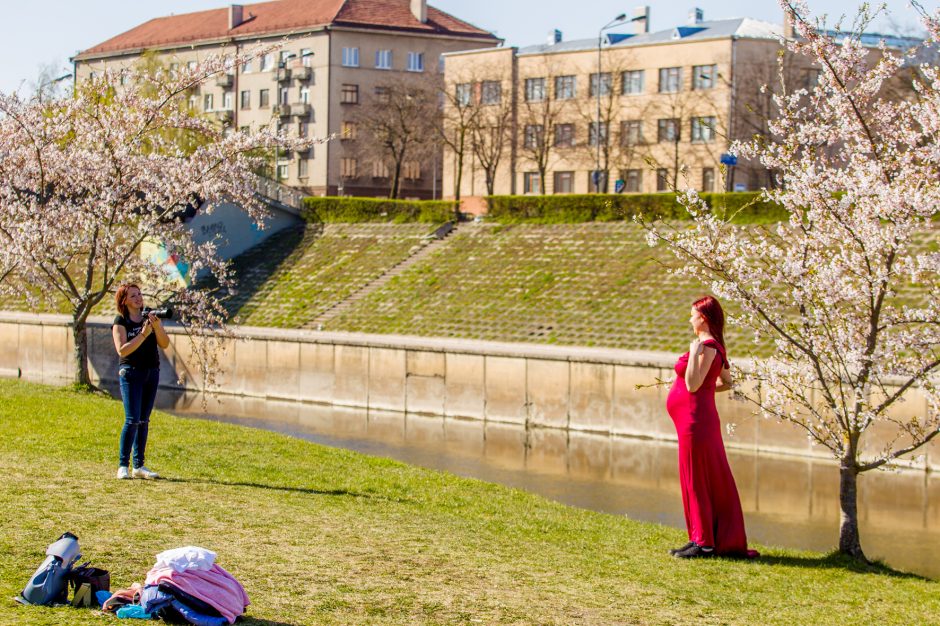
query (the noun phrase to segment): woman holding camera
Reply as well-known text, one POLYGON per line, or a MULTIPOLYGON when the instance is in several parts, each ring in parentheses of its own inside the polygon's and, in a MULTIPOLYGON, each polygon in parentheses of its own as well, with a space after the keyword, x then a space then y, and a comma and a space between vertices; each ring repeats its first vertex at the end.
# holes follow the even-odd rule
POLYGON ((112 336, 119 358, 119 379, 125 414, 125 421, 120 438, 118 479, 134 478, 153 479, 159 475, 145 467, 144 463, 150 416, 153 407, 159 379, 159 360, 158 347, 165 349, 169 344, 169 339, 158 317, 152 312, 145 313, 142 294, 138 286, 133 284, 123 284, 117 289, 115 301, 119 313, 114 319, 112 326, 112 336), (128 469, 133 450, 133 469, 128 469))

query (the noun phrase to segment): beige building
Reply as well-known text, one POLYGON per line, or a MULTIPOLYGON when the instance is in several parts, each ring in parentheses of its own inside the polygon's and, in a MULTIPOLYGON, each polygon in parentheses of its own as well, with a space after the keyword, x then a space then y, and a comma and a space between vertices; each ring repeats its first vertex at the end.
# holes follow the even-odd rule
MULTIPOLYGON (((360 105, 376 97, 376 87, 419 75, 439 72, 441 53, 497 45, 500 41, 492 34, 427 5, 425 0, 276 0, 154 19, 82 52, 73 59, 76 82, 109 66, 126 66, 137 62, 143 53, 152 51, 163 64, 181 66, 215 53, 238 53, 266 44, 285 42, 282 48, 246 64, 204 86, 192 98, 192 105, 235 129, 270 124, 291 128, 298 134, 324 137, 354 131, 349 125, 360 105)), ((277 179, 316 195, 386 196, 389 190, 388 169, 366 161, 371 157, 351 148, 349 139, 318 145, 305 154, 277 154, 277 179)), ((400 194, 404 197, 440 196, 440 154, 407 164, 400 194)))
MULTIPOLYGON (((596 191, 595 176, 601 191, 652 192, 691 187, 704 191, 751 190, 770 184, 770 175, 757 164, 741 163, 729 168, 721 164, 732 140, 764 132, 771 95, 760 93, 760 84, 774 81, 783 26, 750 19, 705 21, 700 10, 694 9, 687 24, 656 32, 648 32, 649 8, 644 6, 623 26, 604 33, 604 38, 565 42, 556 30, 548 43, 524 48, 483 49, 445 54, 445 80, 450 94, 445 115, 454 132, 459 120, 471 117, 464 108, 479 116, 473 123, 491 128, 464 154, 459 194, 464 198, 489 194, 586 193, 596 191)), ((452 148, 445 150, 444 197, 454 197, 459 157, 452 148)), ((792 59, 786 72, 801 86, 812 85, 819 73, 792 59)))

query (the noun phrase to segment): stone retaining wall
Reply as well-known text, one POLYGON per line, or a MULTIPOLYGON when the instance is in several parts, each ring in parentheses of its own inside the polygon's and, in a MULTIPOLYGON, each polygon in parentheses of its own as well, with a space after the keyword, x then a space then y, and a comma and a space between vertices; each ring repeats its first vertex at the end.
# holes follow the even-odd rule
MULTIPOLYGON (((230 340, 217 381, 223 393, 229 394, 436 415, 627 436, 675 440, 674 428, 664 408, 667 390, 664 386, 636 388, 660 380, 671 380, 674 354, 446 339, 236 327, 237 339, 230 340)), ((67 316, 0 312, 0 376, 17 377, 49 384, 66 384, 72 379, 72 340, 67 316)), ((724 436, 729 447, 795 455, 829 457, 825 450, 812 446, 797 427, 750 416, 750 408, 722 393, 717 398, 723 421, 737 424, 734 434, 724 436)), ((168 327, 171 345, 162 357, 161 385, 198 390, 201 384, 189 359, 191 340, 178 328, 168 327)), ((117 363, 108 319, 96 318, 89 324, 89 358, 94 381, 115 382, 117 363)), ((940 445, 934 443, 916 466, 940 469, 940 445)), ((915 395, 898 409, 927 411, 926 399, 915 395)), ((877 428, 868 436, 870 446, 884 440, 877 428)))

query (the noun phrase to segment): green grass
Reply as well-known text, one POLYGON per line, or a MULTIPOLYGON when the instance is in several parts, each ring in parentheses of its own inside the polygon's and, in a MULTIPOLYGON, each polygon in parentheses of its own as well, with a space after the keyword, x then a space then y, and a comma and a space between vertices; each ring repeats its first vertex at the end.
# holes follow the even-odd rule
POLYGON ((10 601, 42 560, 45 547, 66 529, 78 534, 85 558, 110 571, 115 588, 142 580, 159 551, 192 543, 216 550, 220 563, 244 584, 253 603, 246 624, 497 624, 882 624, 935 624, 940 613, 940 585, 881 567, 854 567, 835 556, 763 548, 764 558, 754 562, 721 559, 684 563, 667 556, 666 549, 685 542, 679 530, 564 506, 524 492, 236 426, 154 415, 148 464, 168 477, 160 481, 118 481, 113 478, 122 410, 118 401, 15 381, 0 381, 0 620, 2 624, 102 624, 102 617, 87 609, 22 607, 10 601))

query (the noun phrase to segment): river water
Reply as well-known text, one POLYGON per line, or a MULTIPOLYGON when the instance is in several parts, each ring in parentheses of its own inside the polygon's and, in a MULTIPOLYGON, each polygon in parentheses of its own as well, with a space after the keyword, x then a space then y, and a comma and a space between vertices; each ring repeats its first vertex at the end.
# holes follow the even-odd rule
MULTIPOLYGON (((157 407, 182 416, 220 421, 269 430, 334 447, 339 447, 518 488, 570 505, 684 528, 674 443, 552 429, 542 429, 480 421, 343 408, 293 402, 225 396, 208 398, 206 411, 198 394, 160 391, 157 407)), ((831 461, 728 450, 742 502, 750 541, 761 544, 819 551, 832 550, 837 542, 839 517, 838 498, 838 467, 831 461)), ((866 554, 902 570, 940 579, 940 477, 922 470, 865 473, 859 480, 860 532, 866 554)))

